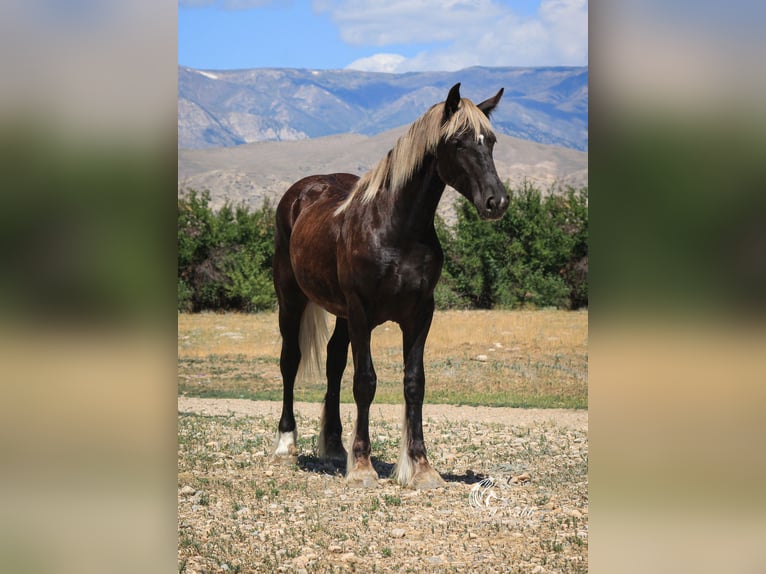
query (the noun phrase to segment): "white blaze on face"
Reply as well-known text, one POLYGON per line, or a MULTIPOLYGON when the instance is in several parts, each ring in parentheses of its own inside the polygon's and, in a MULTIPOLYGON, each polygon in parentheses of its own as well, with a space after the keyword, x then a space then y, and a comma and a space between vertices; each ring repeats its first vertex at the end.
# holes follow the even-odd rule
POLYGON ((478 139, 478 143, 479 145, 483 145, 484 141, 484 136, 483 134, 479 134, 478 139))

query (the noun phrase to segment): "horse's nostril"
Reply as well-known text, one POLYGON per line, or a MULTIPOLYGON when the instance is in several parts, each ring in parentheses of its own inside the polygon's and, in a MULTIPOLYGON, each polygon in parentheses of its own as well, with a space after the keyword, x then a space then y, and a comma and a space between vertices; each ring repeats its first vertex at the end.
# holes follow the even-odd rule
POLYGON ((493 211, 495 208, 496 204, 496 200, 494 196, 493 196, 489 198, 488 199, 486 203, 486 207, 488 211, 493 211))

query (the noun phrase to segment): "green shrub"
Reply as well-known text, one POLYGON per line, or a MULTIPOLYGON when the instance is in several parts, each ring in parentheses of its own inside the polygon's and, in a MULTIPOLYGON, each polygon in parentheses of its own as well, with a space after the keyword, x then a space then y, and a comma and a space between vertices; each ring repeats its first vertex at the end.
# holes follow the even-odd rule
POLYGON ((443 308, 466 302, 472 307, 480 308, 533 306, 540 307, 579 308, 587 305, 587 281, 588 231, 587 188, 562 190, 554 189, 545 196, 533 185, 526 183, 516 190, 509 190, 510 206, 503 218, 494 222, 482 221, 469 201, 461 199, 457 207, 457 222, 451 230, 440 221, 436 224, 445 254, 444 279, 448 287, 447 293, 437 291, 437 305, 443 308))
MULTIPOLYGON (((510 205, 504 217, 494 222, 482 221, 469 201, 461 200, 457 205, 457 221, 451 229, 437 217, 436 230, 442 245, 445 261, 441 279, 434 293, 437 309, 545 307, 574 308, 587 307, 588 229, 588 189, 553 189, 545 196, 533 185, 526 183, 518 189, 509 190, 510 205)), ((216 212, 209 207, 210 194, 193 190, 178 199, 178 311, 224 310, 255 311, 273 309, 277 304, 271 276, 275 211, 268 205, 252 212, 242 205, 234 207, 227 203, 216 212)))
POLYGON ((192 302, 193 290, 189 287, 185 281, 179 278, 178 280, 177 299, 178 312, 188 312, 192 310, 192 302))
POLYGON ((192 190, 178 199, 178 309, 184 311, 220 310, 257 311, 275 308, 276 298, 271 277, 271 269, 273 254, 274 210, 267 204, 260 209, 250 212, 243 204, 233 208, 228 202, 215 213, 209 206, 210 194, 192 190))

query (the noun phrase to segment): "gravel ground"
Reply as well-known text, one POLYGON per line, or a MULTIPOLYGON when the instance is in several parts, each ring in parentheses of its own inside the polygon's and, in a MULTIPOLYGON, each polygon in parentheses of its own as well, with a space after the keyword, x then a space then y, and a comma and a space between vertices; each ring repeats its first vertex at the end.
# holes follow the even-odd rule
MULTIPOLYGON (((587 411, 579 411, 424 405, 424 429, 431 462, 447 481, 447 487, 423 492, 406 490, 388 479, 399 450, 402 405, 373 405, 371 412, 372 460, 381 478, 377 488, 358 490, 344 486, 343 468, 316 458, 319 403, 296 403, 300 451, 297 464, 288 466, 271 459, 271 448, 281 404, 276 402, 178 397, 178 494, 179 572, 521 572, 525 573, 588 572, 587 411)), ((354 405, 341 405, 345 432, 351 430, 354 405)))

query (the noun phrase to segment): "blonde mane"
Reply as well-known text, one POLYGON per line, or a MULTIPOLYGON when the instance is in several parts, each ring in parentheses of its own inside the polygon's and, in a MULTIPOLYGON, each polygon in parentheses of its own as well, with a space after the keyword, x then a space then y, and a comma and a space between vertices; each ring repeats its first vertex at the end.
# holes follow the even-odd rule
POLYGON ((409 182, 427 154, 434 153, 441 140, 460 135, 468 130, 472 130, 477 138, 482 135, 492 134, 491 125, 486 115, 470 100, 462 98, 458 107, 446 123, 442 124, 445 102, 434 105, 422 116, 411 125, 406 133, 398 139, 393 148, 375 167, 359 179, 347 198, 335 211, 335 215, 342 213, 352 202, 360 201, 364 204, 368 203, 386 187, 390 193, 397 193, 409 182))

